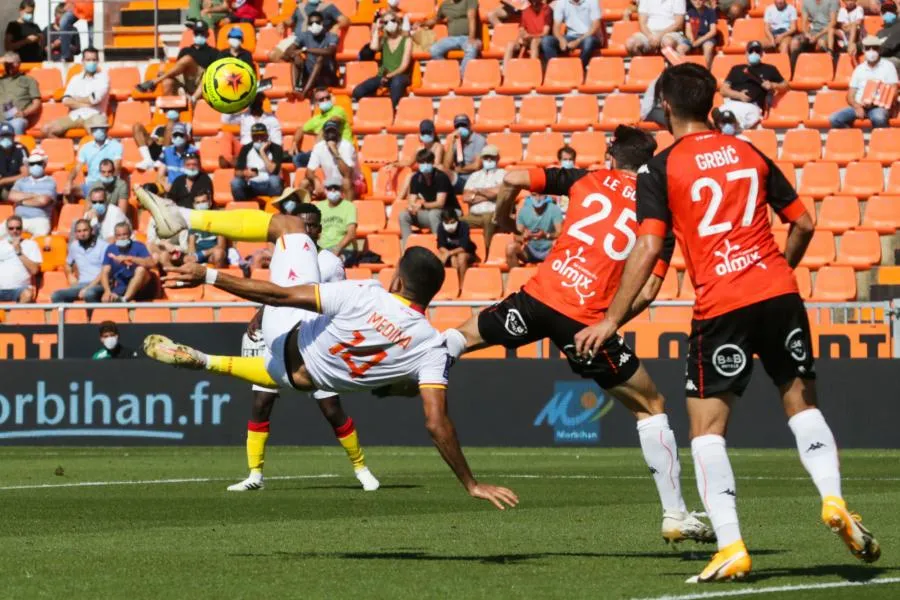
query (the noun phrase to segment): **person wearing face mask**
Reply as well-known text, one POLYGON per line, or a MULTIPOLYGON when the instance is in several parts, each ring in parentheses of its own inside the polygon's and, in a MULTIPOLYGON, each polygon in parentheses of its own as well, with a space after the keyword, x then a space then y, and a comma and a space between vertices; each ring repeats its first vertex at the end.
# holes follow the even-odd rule
POLYGON ((422 28, 431 29, 438 23, 445 22, 447 26, 448 36, 435 41, 430 50, 431 58, 436 59, 444 59, 451 50, 462 50, 464 55, 460 65, 460 73, 462 77, 469 61, 478 57, 482 48, 482 43, 480 37, 481 30, 478 21, 478 0, 445 0, 439 4, 436 15, 420 23, 422 28))
POLYGON ((850 79, 847 100, 849 106, 834 113, 829 118, 830 123, 833 128, 844 128, 851 127, 856 119, 870 119, 873 128, 881 128, 889 126, 890 111, 884 108, 864 103, 864 91, 867 83, 873 81, 896 86, 898 82, 898 75, 894 66, 887 60, 881 57, 880 50, 884 42, 880 37, 870 35, 863 39, 864 54, 865 60, 855 68, 850 79))
POLYGON ((105 119, 109 98, 109 78, 106 72, 99 68, 99 52, 94 48, 88 48, 83 51, 83 71, 75 75, 68 81, 61 102, 70 109, 69 115, 42 125, 42 132, 45 137, 62 137, 71 129, 82 127, 90 130, 90 122, 101 117, 105 119))
POLYGON ((887 1, 882 4, 881 11, 883 22, 883 28, 877 33, 877 37, 881 38, 884 42, 881 49, 881 53, 882 57, 891 62, 900 74, 900 22, 897 18, 897 5, 890 1, 887 1))
POLYGON ((311 0, 306 2, 297 2, 297 6, 290 19, 281 23, 281 33, 285 38, 270 51, 268 57, 270 62, 276 62, 282 60, 293 62, 302 46, 299 40, 303 32, 308 29, 308 20, 314 12, 322 16, 323 31, 332 32, 337 34, 351 25, 349 17, 343 14, 338 6, 329 1, 311 0))
POLYGON ((251 127, 252 142, 243 146, 237 157, 235 167, 235 176, 231 183, 232 196, 236 200, 243 200, 260 196, 277 196, 282 192, 284 185, 280 176, 281 164, 283 160, 283 150, 281 146, 270 142, 265 124, 257 123, 251 127))
POLYGON ((471 175, 465 185, 462 200, 469 208, 468 213, 461 219, 464 223, 473 228, 479 228, 483 229, 485 252, 489 250, 496 225, 495 220, 496 199, 506 171, 498 166, 499 158, 499 149, 493 145, 486 145, 481 153, 482 168, 471 175))
POLYGON ((357 212, 355 204, 344 197, 343 188, 343 180, 337 176, 325 180, 325 188, 326 200, 312 203, 319 209, 321 216, 321 232, 318 242, 320 247, 328 250, 341 258, 343 262, 352 264, 358 252, 356 240, 357 226, 357 212))
POLYGON ((89 221, 99 239, 112 242, 115 234, 115 228, 118 224, 128 221, 126 214, 115 204, 109 203, 105 190, 102 185, 97 185, 87 194, 87 208, 82 218, 89 221))
MULTIPOLYGON (((183 259, 185 263, 196 262, 218 268, 223 268, 227 266, 227 240, 222 236, 198 230, 188 230, 187 252, 183 259)), ((212 208, 211 196, 203 195, 195 196, 193 210, 208 210, 212 208)))
POLYGON ((291 150, 294 164, 299 168, 306 168, 311 153, 302 151, 303 140, 306 135, 317 136, 322 133, 325 124, 333 119, 341 123, 341 138, 351 143, 355 141, 349 122, 349 116, 343 107, 335 104, 330 91, 325 87, 319 87, 314 90, 313 104, 315 108, 315 114, 303 124, 302 131, 294 135, 294 143, 291 150))
POLYGON ((401 233, 401 242, 404 247, 414 225, 421 228, 426 228, 433 232, 437 232, 441 219, 441 213, 445 208, 461 212, 456 193, 447 174, 435 168, 435 158, 433 153, 428 150, 423 149, 418 151, 416 155, 417 171, 411 178, 408 208, 399 214, 399 222, 401 233))
POLYGON ((191 142, 190 136, 186 124, 178 122, 173 126, 171 138, 171 145, 164 147, 159 160, 157 163, 161 177, 165 176, 166 183, 171 186, 175 179, 183 173, 184 162, 187 155, 197 153, 197 148, 191 142))
POLYGON ((251 129, 254 124, 261 123, 265 125, 269 135, 269 139, 274 143, 279 145, 283 145, 283 134, 280 121, 276 118, 272 112, 266 112, 265 107, 265 103, 266 99, 263 93, 259 93, 249 107, 247 111, 240 116, 240 144, 244 145, 252 142, 252 136, 251 129))
POLYGON ((14 213, 23 220, 24 231, 34 236, 42 236, 50 233, 52 216, 57 200, 57 194, 55 180, 44 172, 48 156, 38 147, 27 159, 29 175, 16 181, 10 190, 8 198, 15 206, 14 213))
MULTIPOLYGON (((409 158, 401 158, 397 161, 386 165, 378 173, 379 177, 385 176, 392 179, 391 187, 395 187, 397 175, 402 168, 412 167, 416 164, 415 157, 417 152, 422 149, 431 151, 435 157, 435 164, 439 169, 443 169, 444 148, 436 133, 434 122, 430 118, 420 122, 418 139, 419 143, 418 147, 412 146, 408 149, 404 147, 403 155, 409 158)), ((396 200, 405 200, 409 193, 411 178, 406 178, 396 192, 396 200)))
POLYGON ((476 247, 470 236, 470 228, 468 223, 461 221, 454 210, 446 209, 441 212, 441 220, 436 233, 437 241, 438 256, 444 265, 457 271, 459 282, 462 286, 468 268, 478 260, 476 253, 476 247))
POLYGON ((577 152, 571 146, 565 145, 558 150, 557 154, 557 158, 562 169, 574 169, 576 165, 577 152))
POLYGON ((70 287, 57 290, 51 295, 51 303, 68 303, 80 300, 87 302, 100 302, 104 290, 100 284, 100 275, 104 258, 109 244, 96 236, 89 221, 83 218, 76 221, 74 227, 74 237, 69 244, 67 257, 64 269, 70 287))
POLYGON ((560 234, 563 217, 560 207, 550 196, 539 194, 533 194, 527 198, 516 218, 517 236, 507 247, 507 262, 510 268, 543 262, 553 246, 553 242, 560 234))
POLYGON ((735 116, 741 129, 749 129, 756 126, 769 106, 780 96, 789 90, 789 85, 775 66, 762 62, 763 52, 762 44, 758 41, 750 41, 746 49, 747 63, 733 66, 721 86, 720 93, 726 99, 721 109, 731 111, 735 116))
POLYGON ((410 84, 410 71, 412 55, 412 40, 401 32, 399 20, 394 14, 388 13, 373 25, 369 47, 372 52, 381 52, 381 61, 376 75, 358 84, 351 95, 357 103, 361 98, 376 95, 379 89, 389 88, 394 109, 405 95, 410 84))
POLYGON ((23 0, 19 5, 19 19, 9 22, 5 34, 5 51, 16 51, 24 62, 41 62, 45 60, 45 43, 42 31, 38 25, 34 23, 35 4, 34 0, 23 0))
POLYGON ((297 36, 296 43, 300 51, 295 53, 292 65, 292 79, 295 91, 303 98, 309 97, 313 89, 321 87, 339 87, 339 80, 337 70, 337 64, 335 59, 339 38, 336 34, 326 29, 324 25, 324 19, 321 13, 314 11, 308 15, 308 29, 297 36))
POLYGON ((5 235, 0 241, 0 302, 8 302, 29 303, 35 300, 34 278, 40 271, 42 256, 38 245, 34 240, 22 238, 23 230, 22 219, 15 215, 7 219, 3 230, 5 235))
POLYGON ((0 79, 0 122, 5 121, 11 125, 16 135, 21 135, 37 120, 41 107, 41 98, 39 89, 36 79, 20 72, 21 59, 16 52, 7 52, 0 59, 3 65, 3 75, 0 79))
POLYGON ((763 19, 766 36, 765 43, 766 50, 776 50, 782 53, 789 53, 791 41, 797 33, 798 14, 796 8, 785 0, 776 0, 766 8, 763 19))
POLYGON ((335 120, 331 120, 324 125, 323 132, 323 139, 314 146, 310 154, 305 177, 299 187, 320 198, 323 194, 318 188, 315 171, 321 167, 327 180, 338 178, 343 181, 343 190, 346 198, 352 200, 366 193, 366 183, 360 167, 357 154, 352 143, 348 142, 340 137, 341 123, 335 120))
POLYGON ((212 180, 210 176, 201 170, 201 161, 198 153, 189 153, 185 157, 181 174, 173 182, 167 191, 168 197, 180 207, 192 208, 197 197, 201 196, 214 197, 212 180))
POLYGON ((15 141, 15 133, 13 127, 8 123, 0 123, 0 201, 6 201, 13 185, 22 178, 28 176, 29 171, 27 163, 28 151, 23 145, 15 141))
POLYGON ((132 239, 132 228, 130 223, 126 221, 116 225, 113 243, 109 246, 105 255, 101 272, 101 284, 104 291, 101 301, 105 303, 112 302, 127 302, 152 299, 156 289, 149 271, 157 266, 148 249, 142 242, 132 239))
POLYGON ((193 43, 181 49, 178 54, 175 64, 156 77, 136 85, 137 90, 144 93, 152 93, 160 83, 162 95, 177 95, 179 90, 183 89, 186 95, 195 101, 201 97, 202 91, 202 79, 205 69, 219 57, 219 53, 213 46, 209 45, 210 28, 207 22, 200 20, 187 27, 193 32, 193 43))
POLYGON ((127 184, 122 177, 116 174, 115 165, 112 160, 104 159, 100 164, 100 175, 98 185, 102 186, 106 193, 107 202, 118 206, 125 213, 129 212, 128 206, 129 192, 127 184))
POLYGON ((481 160, 480 155, 486 144, 486 139, 483 135, 473 132, 470 118, 465 114, 460 114, 455 116, 453 121, 454 131, 449 134, 445 141, 445 149, 443 166, 449 175, 457 193, 462 193, 468 178, 471 174, 481 169, 481 160))
POLYGON ((99 337, 102 348, 96 351, 92 356, 92 360, 125 359, 135 359, 139 358, 138 352, 132 349, 127 348, 121 345, 119 339, 119 332, 116 325, 113 321, 105 321, 100 324, 99 331, 99 337))
POLYGON ((739 127, 736 118, 733 113, 727 110, 721 110, 718 108, 714 108, 711 114, 714 127, 724 135, 737 136, 748 141, 744 136, 738 136, 739 127))
POLYGON ((238 27, 232 27, 229 31, 227 38, 228 47, 221 50, 219 54, 218 58, 225 58, 229 57, 236 58, 246 63, 250 68, 255 70, 256 66, 251 54, 247 49, 243 47, 244 37, 242 29, 238 27))
POLYGON ((78 152, 75 166, 70 172, 63 189, 63 195, 71 196, 75 199, 82 197, 87 197, 88 191, 101 183, 100 165, 105 160, 111 160, 114 165, 114 173, 119 174, 123 152, 123 147, 120 141, 108 136, 109 124, 106 116, 101 114, 96 116, 87 122, 86 126, 93 139, 82 145, 78 152), (85 182, 78 191, 74 186, 74 181, 78 174, 86 171, 85 182))

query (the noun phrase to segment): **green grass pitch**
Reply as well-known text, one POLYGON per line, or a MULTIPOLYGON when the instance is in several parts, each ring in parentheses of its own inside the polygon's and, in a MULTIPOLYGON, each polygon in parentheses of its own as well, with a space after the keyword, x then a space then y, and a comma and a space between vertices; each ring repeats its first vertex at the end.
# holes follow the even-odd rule
MULTIPOLYGON (((266 491, 228 494, 224 488, 246 474, 243 448, 0 448, 3 476, 0 485, 0 571, 3 575, 3 598, 190 598, 382 598, 387 599, 462 598, 643 598, 767 590, 765 598, 899 598, 900 590, 900 451, 843 451, 844 491, 852 509, 860 511, 882 545, 882 560, 872 566, 859 563, 819 521, 819 500, 794 451, 732 450, 744 536, 754 560, 754 576, 747 584, 687 585, 682 581, 702 570, 710 548, 686 543, 672 550, 659 535, 660 515, 655 490, 637 449, 470 449, 467 456, 480 480, 510 486, 520 495, 521 506, 504 513, 468 497, 432 448, 367 448, 368 465, 384 484, 373 494, 359 489, 340 448, 272 447, 268 451, 266 491), (884 582, 863 587, 846 587, 846 582, 884 582), (140 482, 129 484, 73 485, 86 482, 140 482)), ((682 449, 684 495, 691 509, 700 510, 689 454, 682 449)))

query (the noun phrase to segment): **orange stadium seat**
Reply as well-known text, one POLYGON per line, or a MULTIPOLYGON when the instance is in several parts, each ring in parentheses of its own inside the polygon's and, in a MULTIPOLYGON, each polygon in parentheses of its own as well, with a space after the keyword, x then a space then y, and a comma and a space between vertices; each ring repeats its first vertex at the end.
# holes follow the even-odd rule
POLYGON ((311 107, 309 100, 294 101, 283 100, 279 102, 274 114, 281 125, 282 131, 284 135, 292 135, 296 133, 298 129, 302 129, 303 124, 310 119, 312 114, 311 107))
POLYGON ((510 233, 496 233, 492 238, 489 251, 483 262, 483 266, 491 266, 500 268, 504 272, 508 270, 508 264, 506 258, 506 249, 509 243, 513 241, 515 236, 510 233))
POLYGON ((0 222, 7 220, 11 216, 12 216, 14 212, 14 208, 11 204, 5 203, 0 205, 0 222))
POLYGON ((719 54, 714 57, 711 72, 716 78, 720 85, 725 79, 732 68, 737 65, 746 64, 746 58, 742 54, 738 55, 730 54, 719 54))
POLYGON ((502 131, 508 127, 515 121, 516 115, 515 99, 511 96, 494 95, 490 96, 486 96, 481 99, 474 125, 475 130, 482 133, 502 131))
POLYGON ((453 124, 453 120, 457 114, 466 114, 474 122, 475 116, 474 100, 469 97, 459 97, 449 96, 441 99, 434 121, 436 129, 438 133, 448 133, 454 129, 453 124))
POLYGON ((468 63, 460 85, 456 89, 456 94, 471 96, 480 96, 486 94, 490 91, 498 88, 501 81, 501 71, 498 59, 484 58, 482 59, 473 59, 468 63))
POLYGON ((206 103, 206 101, 201 99, 196 103, 193 115, 191 128, 194 136, 198 137, 214 135, 219 132, 222 128, 221 114, 216 111, 206 103))
POLYGON ((762 121, 763 126, 769 128, 793 128, 809 117, 809 106, 806 92, 796 91, 788 91, 776 101, 773 107, 766 118, 762 121))
POLYGON ((781 171, 789 182, 796 188, 797 184, 796 185, 797 180, 796 171, 792 163, 780 161, 777 161, 776 164, 781 171))
POLYGON ((879 234, 894 234, 900 226, 900 197, 896 196, 872 196, 866 203, 862 221, 862 227, 876 230, 879 234))
POLYGON ((581 95, 568 95, 564 97, 561 111, 559 113, 559 121, 551 125, 552 131, 584 131, 598 122, 599 110, 596 96, 591 94, 583 94, 581 95))
POLYGON ((657 296, 657 300, 673 300, 677 298, 678 292, 678 271, 674 268, 669 268, 667 271, 657 296))
POLYGON ((778 143, 776 135, 774 131, 769 129, 753 129, 743 131, 742 135, 751 141, 751 143, 771 160, 778 160, 778 143))
POLYGON ((140 73, 137 67, 132 66, 130 67, 112 67, 107 72, 110 84, 109 91, 109 96, 117 100, 121 101, 129 99, 137 84, 141 82, 140 73))
POLYGON ((354 133, 378 133, 391 126, 394 117, 391 99, 387 97, 365 97, 359 100, 357 111, 354 114, 353 129, 354 133))
POLYGON ((47 155, 46 171, 51 174, 57 171, 70 169, 75 165, 76 158, 73 140, 65 138, 48 138, 41 141, 40 147, 47 155))
POLYGON ((467 306, 437 306, 430 309, 431 314, 429 320, 433 327, 441 331, 451 328, 458 327, 472 316, 472 309, 467 306))
POLYGON ((618 125, 637 125, 640 121, 640 97, 635 94, 628 94, 614 93, 606 96, 602 112, 599 121, 599 128, 603 130, 610 131, 614 130, 618 125))
POLYGON ((421 121, 426 120, 430 120, 434 118, 434 113, 431 99, 424 97, 404 97, 398 104, 396 113, 393 124, 387 128, 390 133, 418 133, 421 121))
MULTIPOLYGON (((400 255, 400 241, 398 236, 393 234, 371 234, 367 236, 367 245, 369 250, 381 256, 382 261, 381 265, 396 266, 398 260, 400 255)), ((370 264, 369 267, 375 269, 370 264)))
POLYGON ((490 41, 481 55, 485 58, 503 58, 507 48, 510 44, 516 41, 519 31, 519 23, 501 23, 491 30, 490 41))
POLYGON ((833 63, 831 55, 824 53, 801 53, 798 58, 790 84, 792 89, 799 90, 819 90, 834 79, 833 63))
POLYGON ((885 166, 889 165, 900 157, 900 135, 897 135, 897 130, 890 128, 873 129, 870 133, 868 152, 866 156, 867 160, 879 161, 885 166))
POLYGON ((677 299, 682 300, 694 300, 696 297, 695 291, 688 272, 684 272, 682 277, 680 291, 677 299))
POLYGON ((622 20, 625 12, 631 5, 631 0, 606 0, 601 8, 602 12, 602 20, 608 22, 614 22, 622 20))
POLYGON ((523 148, 521 135, 517 133, 498 132, 487 135, 487 143, 494 145, 498 148, 500 156, 499 159, 499 165, 504 168, 509 165, 521 161, 523 152, 523 148))
MULTIPOLYGON (((799 196, 799 199, 803 204, 813 223, 816 224, 817 220, 816 207, 816 203, 814 199, 808 196, 799 196)), ((781 230, 788 231, 790 223, 782 222, 781 218, 777 215, 777 211, 773 211, 772 218, 772 229, 777 231, 781 230)))
POLYGON ((67 116, 69 113, 69 108, 61 103, 44 103, 41 108, 40 114, 36 123, 25 132, 36 138, 42 137, 41 128, 44 125, 57 119, 67 116))
POLYGON ((112 126, 109 131, 109 135, 113 137, 133 137, 133 124, 140 123, 149 123, 151 115, 149 103, 140 101, 119 102, 116 108, 112 126))
POLYGON ((256 38, 256 45, 252 53, 253 59, 258 63, 264 63, 268 61, 268 53, 275 48, 284 38, 280 29, 272 26, 267 26, 258 30, 256 38))
POLYGON ((782 150, 780 160, 791 162, 798 167, 802 167, 805 163, 813 161, 820 160, 822 155, 822 145, 819 131, 814 129, 791 129, 786 132, 782 144, 782 150))
POLYGON ((538 87, 538 92, 545 94, 568 94, 580 86, 584 79, 584 68, 579 58, 570 57, 551 58, 547 65, 542 86, 538 87))
POLYGON ((79 203, 71 204, 67 203, 62 205, 56 227, 53 231, 53 233, 68 237, 69 236, 75 221, 82 217, 85 212, 85 208, 79 203))
POLYGON ((229 203, 233 200, 230 187, 231 181, 234 177, 234 169, 220 169, 214 171, 212 177, 214 196, 213 200, 216 205, 223 206, 229 203))
POLYGON ((838 62, 834 70, 834 78, 826 84, 828 88, 834 90, 847 90, 849 86, 849 82, 854 66, 848 53, 841 53, 839 57, 838 62))
POLYGON ((396 161, 398 156, 397 136, 392 134, 372 134, 364 137, 359 156, 362 163, 373 165, 379 165, 396 161))
POLYGON ((458 298, 460 291, 460 285, 458 271, 454 268, 445 268, 445 279, 440 289, 434 298, 434 300, 441 301, 452 301, 458 298))
MULTIPOLYGON (((460 84, 459 62, 455 60, 432 60, 427 63, 427 67, 424 73, 421 86, 413 90, 416 95, 423 96, 443 96, 457 88, 460 84)), ((347 65, 360 64, 369 64, 377 67, 377 63, 368 61, 361 63, 351 63, 347 65)))
POLYGON ((531 134, 525 154, 523 163, 531 165, 546 166, 557 162, 557 152, 564 144, 564 139, 562 133, 556 132, 545 132, 541 133, 531 134))
POLYGON ((423 247, 437 254, 437 241, 435 233, 412 233, 407 239, 406 244, 406 248, 415 247, 423 247))
POLYGON ((729 54, 743 54, 746 50, 747 44, 752 41, 765 39, 765 25, 763 19, 739 19, 734 22, 730 38, 730 43, 723 50, 729 54))
POLYGON ((6 323, 12 325, 41 325, 46 324, 46 315, 44 310, 35 308, 32 309, 9 310, 6 314, 6 323))
POLYGON ((603 56, 611 56, 622 57, 627 56, 625 45, 628 38, 635 33, 639 32, 639 23, 636 21, 618 21, 613 23, 606 49, 602 50, 603 56))
POLYGON ((636 56, 631 59, 629 70, 624 84, 618 88, 620 91, 630 93, 643 93, 652 82, 658 77, 665 67, 665 62, 661 56, 636 56))
POLYGON ((831 162, 809 162, 803 168, 803 172, 801 180, 801 184, 798 190, 798 194, 811 196, 818 199, 833 194, 837 193, 840 187, 840 178, 839 169, 837 163, 831 162))
POLYGON ((374 61, 353 61, 345 64, 345 74, 343 87, 337 88, 331 88, 332 92, 336 94, 349 96, 360 83, 377 75, 378 63, 374 61))
POLYGON ((371 36, 369 25, 351 25, 344 33, 340 44, 338 45, 337 60, 343 62, 353 61, 357 60, 360 50, 370 42, 371 36))
POLYGON ((797 282, 801 298, 808 299, 811 295, 811 277, 809 269, 805 267, 798 267, 793 270, 797 282))
POLYGON ((201 166, 205 172, 211 173, 219 168, 218 161, 220 156, 229 161, 233 161, 235 157, 233 146, 234 138, 233 134, 225 132, 221 132, 215 136, 208 136, 204 137, 200 140, 199 149, 201 160, 201 166))
POLYGON ((385 289, 389 289, 391 281, 396 271, 396 268, 384 268, 378 272, 377 277, 381 284, 385 289))
POLYGON ((526 94, 534 90, 541 85, 542 77, 542 70, 540 60, 531 58, 525 59, 517 59, 513 58, 506 62, 503 71, 503 84, 495 90, 500 94, 519 95, 526 94))
POLYGON ((274 62, 266 65, 262 76, 273 80, 270 88, 264 91, 264 95, 268 98, 283 98, 292 92, 293 86, 291 71, 291 64, 284 62, 274 62))
POLYGON ((385 210, 384 205, 381 201, 365 200, 358 200, 354 202, 357 212, 357 237, 363 238, 372 233, 376 233, 383 230, 385 226, 385 210))
POLYGON ((607 93, 611 92, 623 84, 625 77, 624 63, 621 57, 606 57, 592 57, 588 65, 587 72, 584 78, 584 83, 577 87, 581 93, 607 93))
POLYGON ((865 270, 881 262, 881 248, 879 234, 873 230, 851 230, 841 235, 835 265, 841 265, 850 266, 857 270, 865 270))
POLYGON ((476 267, 468 270, 461 289, 460 300, 482 301, 499 299, 503 293, 502 277, 500 269, 493 267, 476 267))
POLYGON ((676 241, 674 249, 673 254, 670 261, 670 267, 677 270, 681 271, 686 268, 686 264, 684 255, 679 243, 676 241))
POLYGON ((345 269, 345 275, 348 280, 367 280, 373 278, 373 273, 370 269, 362 267, 351 267, 345 269))
POLYGON ((887 194, 894 195, 900 194, 900 162, 894 162, 891 166, 888 174, 885 186, 885 190, 887 194))
POLYGON ((800 264, 811 269, 817 269, 834 261, 835 254, 835 244, 833 232, 822 230, 816 230, 806 252, 800 264))
POLYGON ((881 193, 884 189, 884 179, 882 166, 879 162, 865 161, 861 161, 848 164, 845 173, 844 181, 841 191, 843 194, 854 195, 860 198, 864 198, 881 193))
POLYGON ((69 283, 66 274, 61 271, 48 271, 43 273, 42 278, 42 282, 37 294, 36 303, 50 303, 52 294, 59 289, 64 289, 69 287, 69 283))
POLYGON ((504 293, 508 295, 518 291, 537 273, 537 267, 517 267, 510 270, 507 279, 505 291, 504 293))
POLYGON ((851 162, 863 160, 865 152, 865 145, 863 133, 860 129, 854 129, 835 129, 830 131, 827 136, 823 156, 824 160, 836 162, 843 166, 851 162))
POLYGON ((831 231, 835 233, 842 233, 858 226, 860 221, 859 204, 856 197, 850 196, 828 196, 822 201, 817 226, 820 229, 831 231))
POLYGON ((172 321, 171 316, 171 311, 169 308, 153 307, 142 308, 135 308, 132 318, 132 323, 148 324, 159 323, 169 323, 172 321))
POLYGON ((851 301, 856 299, 857 294, 855 273, 852 267, 842 266, 826 266, 819 270, 816 274, 811 301, 826 302, 836 302, 851 301))
POLYGON ((179 323, 195 323, 214 322, 214 317, 213 308, 209 307, 186 307, 177 309, 172 322, 179 323))
POLYGON ((576 150, 576 165, 583 168, 598 164, 603 164, 605 160, 605 155, 607 143, 605 133, 597 131, 579 131, 572 134, 570 141, 570 146, 576 150))
POLYGON ((42 256, 41 270, 45 272, 63 269, 66 262, 68 247, 67 236, 61 235, 47 235, 33 238, 40 248, 42 256))
POLYGON ((62 73, 58 67, 49 67, 47 68, 36 68, 28 72, 28 75, 36 80, 42 101, 46 103, 59 91, 63 89, 63 84, 62 73))
POLYGON ((94 324, 98 324, 104 321, 112 321, 121 324, 127 324, 129 321, 129 313, 127 308, 99 308, 93 310, 89 321, 94 324))
MULTIPOLYGON (((804 122, 807 127, 813 127, 823 129, 831 129, 829 118, 830 115, 837 111, 847 107, 846 92, 834 91, 820 91, 816 93, 810 117, 804 118, 804 122)), ((788 92, 795 93, 805 95, 801 92, 788 92)))
POLYGON ((513 132, 540 132, 551 126, 555 122, 557 115, 556 99, 552 96, 531 95, 523 97, 520 104, 517 121, 509 127, 513 132))
POLYGON ((481 0, 478 4, 478 16, 481 21, 486 22, 490 13, 492 12, 501 5, 501 0, 481 0))
MULTIPOLYGON (((202 298, 204 301, 215 302, 237 302, 244 300, 226 291, 222 290, 210 285, 205 285, 200 287, 202 288, 202 298)), ((171 289, 166 289, 167 299, 173 301, 177 301, 170 296, 170 292, 176 291, 180 292, 183 290, 171 289)), ((187 301, 185 300, 177 300, 180 301, 187 301)))
MULTIPOLYGON (((154 100, 161 95, 161 85, 157 85, 151 92, 142 92, 136 89, 133 89, 131 95, 132 99, 137 100, 145 100, 150 101, 154 100)), ((163 65, 157 62, 150 62, 144 71, 143 81, 148 81, 156 78, 161 72, 165 72, 163 65)), ((190 33, 190 30, 186 30, 185 33, 190 33)))
POLYGON ((127 172, 135 170, 136 165, 143 160, 139 152, 137 144, 134 138, 125 138, 120 141, 122 145, 123 149, 121 164, 122 169, 127 172))
MULTIPOLYGON (((77 309, 67 309, 64 314, 65 324, 88 324, 87 310, 83 309, 77 309)), ((51 312, 50 318, 54 325, 57 320, 55 312, 51 312)))

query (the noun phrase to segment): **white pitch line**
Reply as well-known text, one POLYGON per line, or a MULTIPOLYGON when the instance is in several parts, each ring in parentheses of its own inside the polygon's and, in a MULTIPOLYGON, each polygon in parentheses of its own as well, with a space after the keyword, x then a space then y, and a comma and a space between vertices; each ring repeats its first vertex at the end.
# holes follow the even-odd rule
POLYGON ((701 600, 712 598, 734 597, 774 593, 815 590, 851 587, 859 587, 900 583, 900 577, 890 577, 863 581, 850 581, 827 583, 787 585, 774 587, 752 588, 740 590, 717 591, 679 595, 668 595, 635 599, 632 600, 701 600))
MULTIPOLYGON (((501 474, 494 477, 518 479, 562 479, 585 480, 642 480, 648 477, 644 475, 591 475, 587 474, 579 475, 528 474, 501 474)), ((762 476, 736 476, 736 480, 757 481, 809 481, 809 477, 784 477, 762 476)), ((877 482, 891 482, 900 481, 900 477, 842 477, 842 481, 877 482)))
MULTIPOLYGON (((16 485, 0 487, 0 491, 39 489, 64 488, 92 487, 115 486, 147 485, 193 483, 205 483, 225 481, 231 481, 235 478, 176 478, 172 479, 140 480, 106 481, 76 482, 55 484, 16 485)), ((316 479, 335 478, 340 476, 338 474, 324 474, 276 476, 266 476, 267 480, 293 480, 316 479)))

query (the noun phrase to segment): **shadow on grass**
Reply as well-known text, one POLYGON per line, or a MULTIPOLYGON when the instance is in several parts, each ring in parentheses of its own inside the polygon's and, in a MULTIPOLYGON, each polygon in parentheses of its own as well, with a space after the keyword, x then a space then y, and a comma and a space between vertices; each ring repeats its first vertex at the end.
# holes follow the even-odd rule
MULTIPOLYGON (((350 485, 326 485, 300 486, 296 489, 315 490, 329 490, 344 489, 357 490, 361 489, 360 484, 350 485)), ((388 484, 386 485, 380 485, 379 490, 389 490, 393 489, 397 490, 418 489, 425 487, 423 485, 411 484, 388 484)))
POLYGON ((880 567, 858 564, 841 564, 839 565, 822 565, 805 567, 764 569, 752 572, 746 581, 751 582, 761 581, 778 577, 817 577, 836 576, 846 581, 857 582, 866 582, 888 573, 900 571, 898 567, 880 567))

